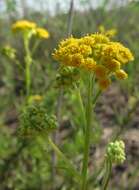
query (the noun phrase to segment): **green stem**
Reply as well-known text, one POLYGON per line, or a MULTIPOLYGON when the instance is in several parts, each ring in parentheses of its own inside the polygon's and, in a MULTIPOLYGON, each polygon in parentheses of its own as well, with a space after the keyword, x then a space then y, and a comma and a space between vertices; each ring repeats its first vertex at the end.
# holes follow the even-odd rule
POLYGON ((110 178, 112 168, 112 164, 110 160, 107 159, 106 162, 106 171, 102 184, 102 190, 107 190, 108 185, 110 178))
POLYGON ((87 101, 86 114, 86 127, 85 131, 84 150, 83 167, 82 168, 82 188, 80 189, 85 190, 87 190, 87 174, 88 166, 89 152, 90 142, 91 126, 91 121, 92 105, 92 88, 93 84, 92 86, 93 79, 92 81, 92 77, 90 74, 89 78, 88 93, 87 101))
POLYGON ((94 170, 95 172, 94 173, 91 177, 90 175, 89 182, 91 182, 91 185, 92 187, 97 184, 98 180, 96 180, 102 176, 102 172, 104 169, 105 161, 104 161, 100 164, 100 168, 98 168, 98 171, 96 167, 94 170))
POLYGON ((97 90, 99 91, 97 92, 95 97, 94 98, 92 102, 93 106, 95 107, 96 102, 101 93, 101 90, 97 90))
POLYGON ((77 86, 75 86, 77 97, 80 108, 82 117, 83 129, 84 133, 85 132, 86 122, 86 116, 84 107, 83 102, 81 95, 80 90, 77 86))
POLYGON ((52 140, 49 136, 48 139, 49 143, 58 156, 64 161, 67 166, 69 170, 74 176, 76 178, 79 183, 81 179, 80 180, 80 175, 77 171, 69 161, 68 159, 60 150, 52 140))
POLYGON ((31 54, 29 48, 29 40, 25 35, 24 40, 25 54, 26 54, 25 57, 25 75, 26 89, 26 94, 28 98, 30 94, 31 80, 30 68, 32 61, 31 54))
POLYGON ((39 46, 41 41, 40 40, 36 40, 38 41, 35 41, 35 43, 32 49, 31 54, 33 56, 38 48, 38 46, 39 46))

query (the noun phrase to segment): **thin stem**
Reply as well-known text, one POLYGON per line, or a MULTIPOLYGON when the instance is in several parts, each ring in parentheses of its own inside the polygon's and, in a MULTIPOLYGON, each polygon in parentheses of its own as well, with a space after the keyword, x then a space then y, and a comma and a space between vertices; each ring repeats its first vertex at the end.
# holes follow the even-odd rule
POLYGON ((105 160, 103 160, 103 161, 100 165, 100 167, 97 171, 97 168, 95 168, 94 176, 93 174, 89 179, 89 181, 92 183, 90 184, 94 184, 93 185, 97 183, 97 180, 101 173, 102 176, 102 171, 104 170, 105 160))
POLYGON ((25 57, 25 75, 26 89, 26 94, 28 98, 30 94, 31 81, 30 66, 32 62, 31 56, 29 48, 29 39, 25 36, 24 35, 24 40, 25 54, 26 54, 25 57))
MULTIPOLYGON (((59 91, 57 102, 56 111, 56 115, 59 126, 60 126, 61 115, 61 111, 63 96, 63 91, 61 88, 59 91)), ((56 178, 54 178, 56 174, 56 170, 55 167, 57 163, 57 156, 55 152, 56 151, 52 151, 52 160, 51 164, 52 164, 51 180, 53 180, 52 187, 51 186, 52 190, 55 188, 53 187, 55 183, 54 184, 54 179, 56 178)), ((58 131, 55 131, 53 134, 53 142, 58 145, 59 143, 59 136, 58 131)))
POLYGON ((103 181, 102 186, 102 190, 107 190, 108 185, 110 178, 112 168, 112 164, 110 160, 106 160, 106 171, 103 181))
MULTIPOLYGON (((57 101, 56 112, 57 120, 60 127, 61 117, 61 109, 62 105, 63 101, 62 103, 63 99, 63 89, 60 88, 57 101)), ((51 178, 53 179, 55 175, 56 171, 55 170, 55 166, 57 162, 57 158, 55 153, 53 150, 52 155, 52 171, 51 175, 52 173, 51 178)), ((59 135, 57 131, 55 133, 54 131, 53 138, 53 142, 58 145, 59 143, 59 135)))
POLYGON ((49 143, 57 155, 58 156, 64 161, 68 168, 70 172, 74 175, 78 182, 81 180, 80 177, 80 175, 74 167, 69 161, 67 157, 66 159, 66 157, 60 150, 52 140, 49 136, 48 139, 49 143))
POLYGON ((41 41, 40 40, 36 40, 31 52, 32 56, 33 56, 37 49, 40 44, 41 41))
POLYGON ((15 63, 19 68, 20 69, 23 71, 24 71, 24 68, 19 61, 20 60, 15 59, 14 61, 15 63))
POLYGON ((99 91, 97 92, 95 97, 94 98, 92 102, 93 106, 95 106, 96 102, 97 101, 99 96, 100 96, 101 92, 101 90, 97 90, 99 91))
POLYGON ((80 108, 81 113, 82 117, 83 129, 84 133, 85 132, 86 122, 86 117, 85 110, 82 98, 80 91, 80 89, 76 86, 75 86, 77 97, 80 108))
POLYGON ((90 141, 91 125, 91 121, 92 105, 91 101, 92 99, 92 77, 90 74, 89 78, 88 93, 87 101, 86 114, 86 124, 85 135, 84 144, 85 142, 84 147, 84 156, 83 160, 82 175, 82 188, 80 189, 84 190, 87 190, 87 173, 88 167, 89 151, 90 141))

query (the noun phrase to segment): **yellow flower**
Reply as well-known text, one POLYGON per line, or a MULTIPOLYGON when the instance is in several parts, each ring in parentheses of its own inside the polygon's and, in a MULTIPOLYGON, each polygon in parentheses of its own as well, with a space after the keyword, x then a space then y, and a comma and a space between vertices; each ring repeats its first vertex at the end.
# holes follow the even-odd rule
POLYGON ((127 78, 128 76, 128 75, 125 71, 121 69, 121 70, 116 71, 115 74, 117 78, 122 80, 127 78))
POLYGON ((95 73, 97 78, 105 78, 107 75, 107 71, 106 67, 103 67, 105 66, 98 64, 100 65, 96 65, 95 69, 95 73))
POLYGON ((49 38, 49 33, 46 29, 42 28, 36 28, 36 35, 40 38, 45 38, 45 39, 49 38))
POLYGON ((90 46, 88 45, 83 45, 85 44, 81 45, 80 46, 79 51, 82 55, 87 56, 91 55, 92 54, 92 50, 90 46))
POLYGON ((65 52, 65 54, 71 54, 72 55, 76 53, 80 53, 79 46, 77 42, 75 42, 68 45, 68 46, 64 48, 65 52))
POLYGON ((95 33, 97 34, 93 34, 90 36, 94 39, 95 43, 108 43, 110 41, 108 37, 106 35, 99 33, 95 33))
MULTIPOLYGON (((53 57, 58 61, 60 61, 63 65, 68 66, 74 66, 79 67, 82 63, 83 65, 84 59, 84 58, 82 54, 81 52, 80 54, 79 40, 72 37, 71 37, 67 39, 62 41, 58 47, 58 49, 53 53, 53 57)), ((82 51, 84 50, 82 47, 82 51)), ((85 53, 84 51, 83 53, 85 53)))
POLYGON ((94 38, 90 37, 92 36, 86 35, 88 36, 84 36, 84 37, 80 39, 80 44, 82 44, 92 47, 94 46, 95 42, 94 38))
POLYGON ((66 66, 78 66, 76 64, 72 63, 72 55, 69 55, 65 57, 63 56, 61 60, 61 63, 66 66))
POLYGON ((78 39, 75 38, 71 36, 72 37, 70 37, 66 39, 61 41, 59 45, 59 49, 61 47, 65 47, 71 44, 77 44, 78 43, 78 39))
POLYGON ((130 61, 133 61, 134 59, 134 58, 131 52, 128 48, 123 47, 123 48, 119 54, 117 58, 120 62, 124 64, 130 61))
POLYGON ((96 67, 96 63, 92 58, 88 58, 84 60, 84 65, 83 66, 86 70, 91 71, 95 71, 96 67))
POLYGON ((12 28, 13 32, 21 31, 35 29, 36 27, 36 23, 25 20, 20 20, 16 22, 12 25, 12 28))
POLYGON ((84 64, 84 60, 83 56, 79 53, 76 53, 78 54, 74 54, 72 57, 71 64, 70 66, 73 66, 78 67, 84 64))
POLYGON ((112 81, 108 78, 104 78, 99 80, 98 79, 98 83, 101 90, 105 90, 110 86, 111 82, 112 81))
POLYGON ((105 67, 111 72, 113 72, 117 70, 120 70, 120 64, 121 66, 120 62, 114 59, 110 60, 106 60, 104 63, 105 67))
POLYGON ((110 42, 104 46, 103 49, 103 53, 102 51, 104 58, 109 59, 114 59, 112 58, 116 59, 122 63, 123 63, 123 64, 133 60, 134 59, 132 54, 129 49, 125 47, 121 44, 117 42, 110 42))

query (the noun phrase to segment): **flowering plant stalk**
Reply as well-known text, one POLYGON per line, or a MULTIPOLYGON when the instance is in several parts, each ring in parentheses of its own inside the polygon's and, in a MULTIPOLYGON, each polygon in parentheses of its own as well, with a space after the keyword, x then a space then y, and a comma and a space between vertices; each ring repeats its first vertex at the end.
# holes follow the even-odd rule
MULTIPOLYGON (((58 48, 54 50, 53 56, 56 61, 60 62, 59 72, 56 76, 56 88, 60 88, 65 90, 69 89, 76 93, 82 116, 82 124, 79 126, 82 127, 83 135, 83 140, 84 144, 83 151, 82 167, 80 173, 70 161, 52 140, 50 132, 53 132, 57 125, 56 118, 48 114, 46 110, 38 104, 33 106, 28 105, 23 114, 21 118, 22 124, 20 131, 25 135, 34 135, 38 134, 45 135, 49 143, 52 148, 56 153, 64 162, 66 166, 64 166, 71 174, 76 181, 78 185, 78 189, 85 190, 89 190, 89 169, 88 167, 91 137, 92 137, 93 121, 94 108, 99 97, 108 88, 112 82, 112 77, 121 80, 125 79, 129 76, 123 69, 126 64, 134 59, 131 51, 120 43, 112 41, 107 35, 100 33, 95 34, 87 35, 81 38, 70 37, 59 44, 58 48), (84 97, 82 98, 80 85, 82 81, 86 93, 84 97)), ((100 169, 104 170, 105 174, 102 185, 102 189, 105 190, 107 189, 111 173, 112 168, 112 164, 121 164, 125 159, 125 147, 123 141, 116 140, 107 144, 103 167, 100 169)), ((25 40, 26 53, 27 57, 26 61, 29 67, 31 62, 30 57, 30 53, 28 49, 28 41, 25 40)), ((100 170, 98 170, 97 174, 94 173, 96 180, 96 175, 99 175, 100 170)), ((30 75, 27 72, 27 80, 30 75)), ((29 88, 30 82, 27 87, 29 88)))
POLYGON ((25 54, 26 54, 25 57, 25 77, 26 81, 25 79, 26 83, 26 92, 28 98, 30 94, 31 80, 30 68, 32 61, 32 59, 29 47, 29 40, 26 36, 25 34, 23 41, 24 39, 25 54))
POLYGON ((21 20, 16 22, 12 25, 12 29, 14 33, 20 32, 22 34, 24 47, 25 49, 25 60, 24 58, 25 64, 25 80, 26 92, 27 100, 31 93, 31 73, 30 68, 33 61, 32 58, 34 52, 38 46, 40 42, 40 39, 45 39, 49 38, 49 34, 48 31, 43 28, 37 27, 37 25, 36 23, 25 20, 21 20), (30 47, 30 43, 31 39, 34 35, 37 39, 35 40, 35 44, 31 52, 30 47))
POLYGON ((106 190, 108 185, 109 179, 110 181, 110 176, 112 168, 112 164, 111 161, 110 161, 107 159, 106 158, 105 165, 105 173, 106 171, 103 181, 102 186, 102 190, 106 190))
MULTIPOLYGON (((77 82, 77 78, 75 82, 71 74, 71 69, 77 69, 84 72, 87 76, 87 85, 86 106, 84 107, 83 101, 81 96, 80 91, 76 85, 74 85, 77 95, 80 108, 82 115, 83 128, 84 136, 84 147, 82 168, 81 175, 81 179, 80 190, 88 190, 88 163, 89 155, 90 141, 92 129, 92 113, 98 98, 100 94, 110 86, 111 82, 111 77, 113 76, 120 80, 125 79, 128 77, 127 73, 121 68, 129 61, 133 61, 133 56, 129 49, 125 47, 120 43, 111 41, 109 36, 101 33, 99 34, 94 34, 85 36, 79 39, 71 37, 61 42, 57 49, 55 51, 53 55, 54 58, 61 63, 61 68, 69 68, 69 76, 66 74, 67 79, 65 80, 63 72, 60 78, 59 85, 66 86, 77 82), (98 88, 98 92, 94 91, 98 88), (71 81, 68 84, 67 80, 71 81)), ((125 159, 123 142, 115 142, 111 145, 115 147, 109 149, 111 150, 106 153, 107 156, 105 160, 105 171, 106 173, 103 181, 102 188, 104 190, 108 189, 107 188, 110 177, 112 167, 112 163, 118 161, 122 163, 125 159), (122 149, 119 148, 121 145, 122 149), (120 156, 122 151, 122 156, 120 156), (121 150, 118 152, 117 150, 121 150)))
POLYGON ((83 160, 82 173, 82 188, 80 189, 85 190, 87 186, 87 175, 88 163, 89 153, 90 141, 91 127, 91 123, 92 107, 92 94, 93 84, 94 80, 92 80, 92 76, 91 73, 89 77, 88 92, 87 98, 86 115, 86 124, 85 129, 84 146, 84 156, 83 160))
POLYGON ((80 184, 81 180, 80 174, 78 172, 74 167, 69 161, 69 160, 60 150, 53 141, 50 137, 48 137, 48 141, 51 146, 56 153, 58 157, 62 159, 66 165, 66 166, 71 173, 72 175, 73 173, 73 177, 74 176, 76 181, 80 184))

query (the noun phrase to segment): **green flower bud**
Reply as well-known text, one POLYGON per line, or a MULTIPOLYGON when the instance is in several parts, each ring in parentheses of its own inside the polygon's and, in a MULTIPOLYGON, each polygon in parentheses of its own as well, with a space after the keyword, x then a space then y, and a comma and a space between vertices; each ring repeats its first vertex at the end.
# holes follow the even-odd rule
POLYGON ((41 103, 43 100, 43 96, 39 95, 35 94, 37 95, 33 95, 29 97, 28 102, 30 104, 37 103, 41 103))
POLYGON ((42 105, 38 104, 30 104, 25 107, 20 116, 20 121, 19 134, 21 134, 23 136, 30 136, 28 137, 38 134, 47 134, 47 135, 51 132, 57 128, 57 124, 56 117, 53 115, 48 115, 45 108, 42 105))
POLYGON ((76 82, 79 81, 80 78, 79 71, 77 68, 67 67, 61 67, 59 70, 59 72, 56 77, 56 87, 65 87, 63 88, 67 87, 70 88, 68 87, 73 87, 76 82))
POLYGON ((111 160, 112 163, 120 164, 124 162, 126 158, 125 153, 125 145, 123 141, 118 141, 118 140, 114 142, 110 142, 107 146, 106 153, 106 157, 111 160))
POLYGON ((1 49, 2 56, 3 55, 8 58, 11 59, 15 59, 16 55, 16 50, 8 45, 4 47, 1 49))

